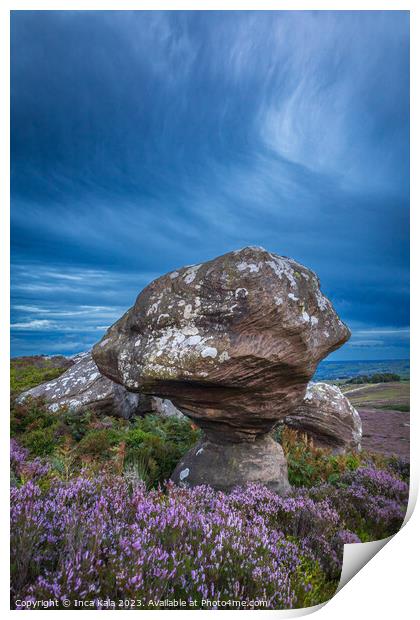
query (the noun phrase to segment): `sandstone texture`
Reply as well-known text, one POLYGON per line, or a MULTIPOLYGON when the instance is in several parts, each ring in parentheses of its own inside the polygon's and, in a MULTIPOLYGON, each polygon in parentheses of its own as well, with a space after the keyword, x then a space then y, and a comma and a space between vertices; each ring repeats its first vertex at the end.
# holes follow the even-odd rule
POLYGON ((18 399, 21 403, 29 397, 44 399, 52 412, 57 411, 64 406, 77 411, 89 410, 100 415, 115 415, 120 417, 129 418, 134 415, 140 415, 150 409, 150 400, 138 394, 128 392, 124 387, 111 381, 100 373, 97 366, 92 357, 91 352, 86 352, 73 357, 73 363, 68 370, 59 377, 51 381, 39 385, 21 394, 18 399))
POLYGON ((331 449, 335 453, 342 453, 348 451, 361 449, 362 431, 362 424, 359 414, 338 387, 324 383, 309 383, 304 399, 291 416, 286 417, 284 421, 285 425, 304 433, 313 440, 314 446, 331 449))

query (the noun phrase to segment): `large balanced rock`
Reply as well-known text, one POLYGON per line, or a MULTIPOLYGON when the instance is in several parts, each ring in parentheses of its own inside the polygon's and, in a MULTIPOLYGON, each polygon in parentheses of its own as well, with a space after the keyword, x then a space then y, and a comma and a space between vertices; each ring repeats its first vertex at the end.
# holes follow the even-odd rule
POLYGON ((208 468, 210 462, 222 489, 254 479, 254 462, 259 461, 259 480, 282 493, 288 486, 281 448, 264 437, 275 424, 297 408, 304 396, 307 384, 321 359, 344 343, 349 338, 349 330, 338 318, 331 304, 320 291, 318 278, 313 272, 293 260, 270 253, 261 248, 247 247, 202 264, 181 268, 156 279, 141 292, 134 305, 109 329, 104 337, 93 349, 93 356, 101 372, 128 389, 169 399, 204 430, 206 444, 187 454, 175 472, 176 481, 194 485, 210 479, 208 468), (245 461, 244 454, 251 446, 254 451, 253 461, 245 461), (255 445, 238 447, 234 445, 242 442, 255 445), (272 466, 273 458, 279 464, 275 472, 272 466))
POLYGON ((331 449, 335 453, 342 453, 348 451, 361 449, 362 425, 360 417, 358 413, 338 387, 324 383, 309 383, 304 399, 291 416, 286 417, 284 421, 285 425, 306 434, 310 437, 316 447, 331 449))
POLYGON ((49 409, 54 412, 64 407, 77 411, 89 410, 100 415, 116 415, 127 419, 134 415, 140 415, 150 408, 150 400, 137 393, 130 393, 122 385, 115 383, 100 373, 97 366, 92 357, 91 351, 77 355, 73 359, 73 365, 65 372, 57 378, 39 385, 21 394, 18 399, 20 403, 30 397, 35 398, 41 398, 46 401, 49 409))

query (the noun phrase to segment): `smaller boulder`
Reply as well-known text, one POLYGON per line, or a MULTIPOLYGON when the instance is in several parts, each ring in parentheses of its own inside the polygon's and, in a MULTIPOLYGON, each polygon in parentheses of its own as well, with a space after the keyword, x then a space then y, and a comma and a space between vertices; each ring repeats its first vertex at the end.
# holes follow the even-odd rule
POLYGON ((91 352, 85 352, 73 357, 73 365, 60 376, 53 380, 39 385, 19 395, 18 401, 22 402, 29 398, 42 398, 48 405, 49 410, 56 412, 63 406, 75 411, 84 411, 89 410, 101 416, 112 415, 128 419, 134 415, 141 415, 152 410, 151 398, 129 392, 122 386, 115 383, 100 373, 98 368, 92 357, 91 352))
POLYGON ((324 383, 312 383, 308 384, 305 396, 300 406, 295 409, 292 415, 287 416, 284 421, 285 425, 305 434, 312 439, 316 447, 331 449, 333 453, 338 454, 353 450, 361 451, 362 423, 358 413, 338 387, 324 383))

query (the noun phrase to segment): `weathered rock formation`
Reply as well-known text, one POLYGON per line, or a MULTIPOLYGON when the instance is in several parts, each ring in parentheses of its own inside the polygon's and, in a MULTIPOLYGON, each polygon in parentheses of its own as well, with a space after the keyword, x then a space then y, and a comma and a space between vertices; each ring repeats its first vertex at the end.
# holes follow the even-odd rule
POLYGON ((127 419, 134 415, 140 415, 150 408, 150 399, 139 394, 129 392, 121 385, 113 382, 99 372, 98 368, 92 357, 91 351, 77 355, 73 359, 73 364, 69 369, 56 379, 39 385, 25 392, 19 396, 18 400, 22 402, 29 397, 44 399, 51 411, 57 411, 64 406, 77 411, 89 410, 100 415, 116 415, 127 419))
POLYGON ((173 417, 184 418, 183 414, 168 400, 137 393, 130 392, 121 385, 114 382, 101 374, 89 351, 77 355, 72 358, 62 358, 67 362, 65 368, 70 368, 59 377, 53 380, 41 384, 24 392, 18 397, 18 401, 22 402, 28 398, 41 398, 48 404, 48 408, 52 411, 57 411, 62 407, 66 407, 74 411, 84 411, 89 410, 101 416, 111 415, 128 419, 134 416, 141 416, 147 413, 154 413, 162 417, 173 417))
POLYGON ((205 431, 205 443, 184 457, 175 472, 176 481, 192 485, 217 478, 221 489, 253 480, 258 461, 258 479, 279 492, 284 492, 288 485, 280 446, 273 447, 266 435, 276 424, 299 406, 305 394, 307 384, 321 359, 344 343, 349 338, 349 330, 338 318, 331 304, 320 291, 318 278, 313 272, 293 260, 270 253, 261 248, 247 247, 202 264, 181 268, 155 280, 141 292, 132 308, 108 330, 105 336, 93 349, 93 356, 101 372, 127 389, 168 399, 205 431), (252 461, 245 459, 246 449, 254 451, 252 461), (278 467, 273 469, 273 460, 277 459, 278 467), (215 471, 209 474, 209 462, 215 471))
POLYGON ((285 425, 304 433, 313 440, 314 446, 331 449, 335 453, 342 453, 348 451, 361 449, 362 425, 360 417, 358 413, 338 387, 324 383, 310 383, 307 388, 305 396, 302 402, 293 413, 284 420, 285 425))

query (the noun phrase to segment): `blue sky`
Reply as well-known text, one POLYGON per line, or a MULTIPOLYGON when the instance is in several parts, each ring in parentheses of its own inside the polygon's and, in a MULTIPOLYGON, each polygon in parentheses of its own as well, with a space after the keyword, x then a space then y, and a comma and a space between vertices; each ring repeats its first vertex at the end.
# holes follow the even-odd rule
POLYGON ((176 267, 203 261, 246 245, 258 245, 301 262, 318 272, 323 289, 353 332, 352 338, 332 359, 391 359, 408 357, 409 153, 409 12, 257 12, 13 11, 11 21, 11 113, 12 355, 61 353, 72 354, 89 348, 134 301, 137 294, 150 280, 176 267))

